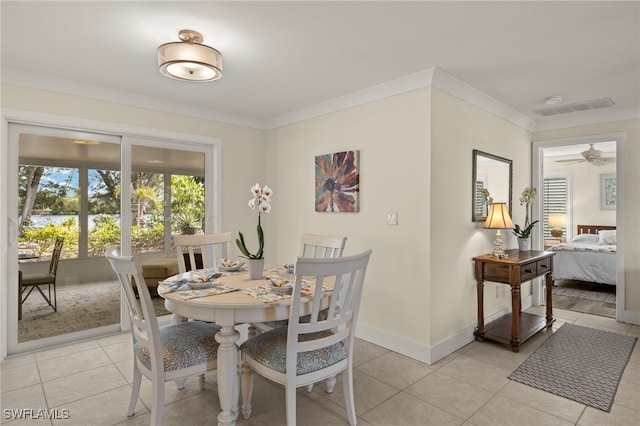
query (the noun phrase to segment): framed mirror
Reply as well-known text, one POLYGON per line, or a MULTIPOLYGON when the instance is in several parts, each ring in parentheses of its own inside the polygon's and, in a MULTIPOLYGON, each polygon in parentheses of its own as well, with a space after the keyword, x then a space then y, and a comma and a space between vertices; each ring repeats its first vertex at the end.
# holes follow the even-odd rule
POLYGON ((487 153, 477 150, 473 150, 472 191, 472 221, 477 222, 485 221, 488 213, 488 207, 482 190, 487 190, 494 202, 506 202, 508 207, 509 214, 512 215, 512 160, 487 153))

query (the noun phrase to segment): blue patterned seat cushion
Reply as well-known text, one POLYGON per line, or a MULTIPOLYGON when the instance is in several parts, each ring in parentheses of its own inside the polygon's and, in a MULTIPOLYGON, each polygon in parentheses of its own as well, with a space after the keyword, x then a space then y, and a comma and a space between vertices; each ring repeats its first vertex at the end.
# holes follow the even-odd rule
MULTIPOLYGON (((202 364, 217 359, 217 352, 219 345, 215 339, 215 334, 221 329, 217 326, 199 321, 190 321, 170 325, 160 328, 160 333, 162 344, 164 367, 165 371, 170 371, 202 364)), ((147 368, 151 369, 151 363, 150 352, 148 348, 137 343, 134 346, 134 353, 147 368)))
MULTIPOLYGON (((262 323, 273 329, 288 326, 288 320, 280 320, 276 321, 269 321, 262 323)), ((319 312, 318 316, 318 320, 322 321, 327 319, 328 315, 328 309, 324 309, 319 312)), ((301 316, 301 322, 306 323, 310 322, 311 315, 301 316)))
MULTIPOLYGON (((241 345, 241 351, 261 364, 279 372, 285 373, 286 367, 287 333, 287 328, 281 327, 256 336, 250 339, 241 345)), ((334 364, 346 358, 347 354, 343 344, 340 342, 327 347, 307 352, 299 353, 297 357, 297 375, 302 375, 316 371, 334 364)), ((330 335, 330 331, 301 335, 301 340, 306 341, 316 339, 320 337, 330 335)))

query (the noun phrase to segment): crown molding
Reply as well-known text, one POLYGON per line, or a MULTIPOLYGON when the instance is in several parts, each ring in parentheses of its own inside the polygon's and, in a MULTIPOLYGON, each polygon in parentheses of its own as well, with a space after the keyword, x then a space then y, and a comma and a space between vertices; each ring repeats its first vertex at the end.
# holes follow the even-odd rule
POLYGON ((224 123, 265 130, 264 121, 231 114, 224 112, 171 101, 165 99, 141 95, 133 93, 62 79, 40 74, 21 71, 9 68, 0 68, 0 73, 3 83, 28 87, 88 98, 133 106, 212 121, 218 121, 224 123))
POLYGON ((346 95, 323 102, 318 104, 303 108, 266 120, 266 128, 269 130, 328 114, 385 98, 429 86, 432 80, 434 67, 405 77, 387 82, 346 95))

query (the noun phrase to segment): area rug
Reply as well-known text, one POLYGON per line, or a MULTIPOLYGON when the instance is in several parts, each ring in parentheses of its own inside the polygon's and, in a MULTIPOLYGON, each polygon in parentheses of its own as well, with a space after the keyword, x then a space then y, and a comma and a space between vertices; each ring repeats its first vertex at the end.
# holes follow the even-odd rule
POLYGON ((578 288, 552 286, 552 294, 561 296, 565 296, 600 302, 612 304, 616 304, 616 294, 607 292, 600 291, 586 290, 578 288))
POLYGON ((620 380, 637 340, 635 337, 565 323, 532 354, 510 375, 509 379, 570 399, 607 412, 610 411, 620 380))
MULTIPOLYGON (((18 322, 18 342, 22 342, 120 323, 120 286, 118 281, 105 281, 107 282, 90 283, 60 286, 57 287, 57 312, 47 305, 41 295, 35 292, 28 297, 23 306, 23 319, 18 322)), ((163 315, 168 314, 164 307, 164 300, 160 298, 153 298, 156 315, 163 315)))

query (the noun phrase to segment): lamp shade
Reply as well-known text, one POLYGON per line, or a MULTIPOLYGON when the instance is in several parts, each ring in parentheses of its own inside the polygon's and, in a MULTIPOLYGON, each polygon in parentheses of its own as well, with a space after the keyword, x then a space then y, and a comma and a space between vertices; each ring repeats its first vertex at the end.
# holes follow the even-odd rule
POLYGON ((159 70, 164 75, 173 79, 193 81, 211 81, 220 79, 222 76, 222 56, 220 52, 213 48, 202 44, 203 38, 201 34, 195 31, 189 30, 182 30, 179 34, 180 42, 173 42, 164 44, 158 47, 157 53, 159 70))
POLYGON ((484 228, 493 229, 511 229, 515 227, 510 217, 506 203, 494 203, 490 205, 490 209, 486 220, 484 224, 484 228))
POLYGON ((554 228, 564 228, 566 225, 566 215, 564 214, 549 214, 548 219, 548 223, 549 227, 554 228))

